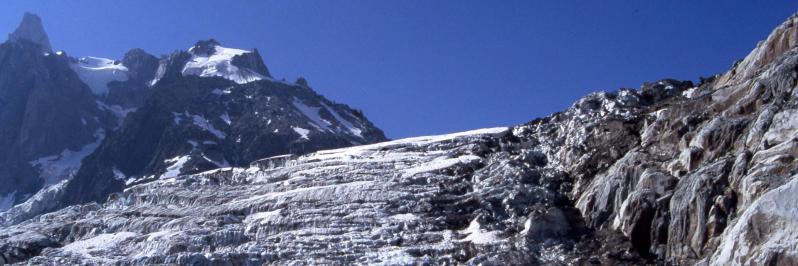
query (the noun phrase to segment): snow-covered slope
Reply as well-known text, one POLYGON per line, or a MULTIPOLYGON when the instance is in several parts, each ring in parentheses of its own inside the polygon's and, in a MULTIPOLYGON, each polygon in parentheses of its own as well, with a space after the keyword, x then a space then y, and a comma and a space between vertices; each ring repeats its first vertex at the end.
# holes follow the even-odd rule
POLYGON ((43 157, 29 162, 30 165, 38 169, 40 176, 44 181, 45 186, 53 185, 67 179, 71 178, 80 167, 81 165, 81 161, 90 154, 95 151, 105 137, 106 132, 102 129, 98 129, 95 135, 97 141, 87 144, 79 149, 75 150, 65 149, 60 153, 53 155, 43 157))
POLYGON ((104 58, 92 57, 81 57, 71 64, 72 69, 76 72, 82 81, 89 86, 94 94, 102 96, 106 95, 109 91, 108 84, 113 81, 125 81, 129 78, 128 74, 129 70, 119 61, 104 58))
POLYGON ((257 70, 234 64, 234 58, 254 53, 251 51, 224 47, 215 43, 209 43, 204 46, 198 45, 190 48, 188 51, 192 56, 181 71, 182 75, 193 75, 203 77, 220 77, 242 84, 265 79, 271 79, 264 73, 258 73, 257 70))

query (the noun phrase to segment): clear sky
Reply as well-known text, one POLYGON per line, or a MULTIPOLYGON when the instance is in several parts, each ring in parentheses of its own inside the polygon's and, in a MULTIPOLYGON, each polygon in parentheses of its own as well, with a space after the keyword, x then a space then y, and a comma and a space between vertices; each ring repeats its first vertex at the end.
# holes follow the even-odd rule
POLYGON ((641 82, 669 78, 693 80, 724 71, 735 61, 743 57, 776 26, 798 10, 798 1, 641 1, 637 0, 619 1, 469 1, 384 0, 250 1, 109 1, 105 0, 57 1, 4 0, 0 9, 0 32, 12 32, 26 10, 36 13, 42 17, 54 48, 75 56, 91 55, 119 59, 129 48, 142 48, 157 56, 190 47, 196 40, 215 38, 227 47, 258 48, 274 76, 292 81, 299 76, 305 76, 313 88, 330 99, 364 110, 366 115, 391 138, 452 132, 478 128, 517 124, 561 110, 588 92, 640 86, 641 82))

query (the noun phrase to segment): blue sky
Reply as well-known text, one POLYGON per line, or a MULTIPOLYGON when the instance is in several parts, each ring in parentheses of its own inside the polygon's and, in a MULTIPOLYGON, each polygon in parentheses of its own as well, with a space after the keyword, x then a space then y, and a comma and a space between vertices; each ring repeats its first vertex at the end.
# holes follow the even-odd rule
POLYGON ((636 88, 644 82, 665 78, 692 79, 725 71, 734 61, 743 57, 776 26, 798 9, 798 2, 753 0, 743 1, 435 1, 408 0, 274 1, 89 1, 36 1, 6 0, 0 10, 0 32, 12 32, 26 10, 42 16, 54 48, 67 51, 72 56, 96 56, 119 58, 130 48, 142 48, 157 56, 190 47, 196 40, 215 38, 227 47, 258 48, 274 77, 292 80, 303 75, 317 91, 331 99, 360 109, 392 138, 443 133, 486 127, 518 124, 561 110, 588 92, 629 87, 636 88))

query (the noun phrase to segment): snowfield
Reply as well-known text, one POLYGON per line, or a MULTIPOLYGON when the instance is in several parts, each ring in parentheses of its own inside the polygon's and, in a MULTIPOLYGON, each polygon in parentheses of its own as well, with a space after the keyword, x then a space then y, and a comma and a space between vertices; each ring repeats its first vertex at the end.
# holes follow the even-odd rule
POLYGON ((94 57, 82 57, 70 65, 72 69, 76 72, 81 80, 88 85, 92 92, 96 95, 105 96, 109 90, 107 84, 113 81, 127 81, 129 77, 128 70, 121 62, 110 59, 94 57))
MULTIPOLYGON (((234 57, 251 52, 245 50, 223 47, 218 45, 214 47, 215 53, 208 55, 199 55, 195 53, 193 46, 189 51, 193 56, 186 64, 182 71, 182 75, 193 75, 203 77, 221 77, 235 82, 239 84, 243 84, 268 78, 250 69, 235 66, 232 62, 234 57)), ((152 83, 157 82, 157 80, 152 83)))

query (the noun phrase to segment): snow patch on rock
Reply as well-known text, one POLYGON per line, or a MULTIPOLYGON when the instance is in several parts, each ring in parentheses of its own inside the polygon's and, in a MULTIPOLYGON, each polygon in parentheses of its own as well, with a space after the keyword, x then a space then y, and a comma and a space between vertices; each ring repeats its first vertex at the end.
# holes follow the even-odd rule
POLYGON ((93 94, 102 96, 107 94, 109 90, 108 83, 115 81, 127 81, 129 78, 129 70, 121 62, 110 59, 95 57, 83 57, 69 65, 77 73, 79 77, 91 90, 93 94))
POLYGON ((184 156, 179 156, 169 159, 168 159, 163 162, 171 164, 167 167, 167 171, 161 175, 161 178, 171 178, 176 177, 180 175, 184 164, 189 161, 191 157, 188 155, 182 155, 184 156))
POLYGON ((88 144, 75 151, 67 149, 58 154, 40 158, 29 162, 29 164, 40 171, 40 175, 45 181, 45 185, 51 185, 70 178, 77 172, 81 165, 81 161, 95 150, 100 144, 105 137, 105 131, 102 129, 98 129, 95 133, 96 141, 88 144))
POLYGON ((292 127, 293 131, 300 135, 301 139, 308 140, 309 140, 309 135, 310 131, 306 129, 298 127, 292 127))

